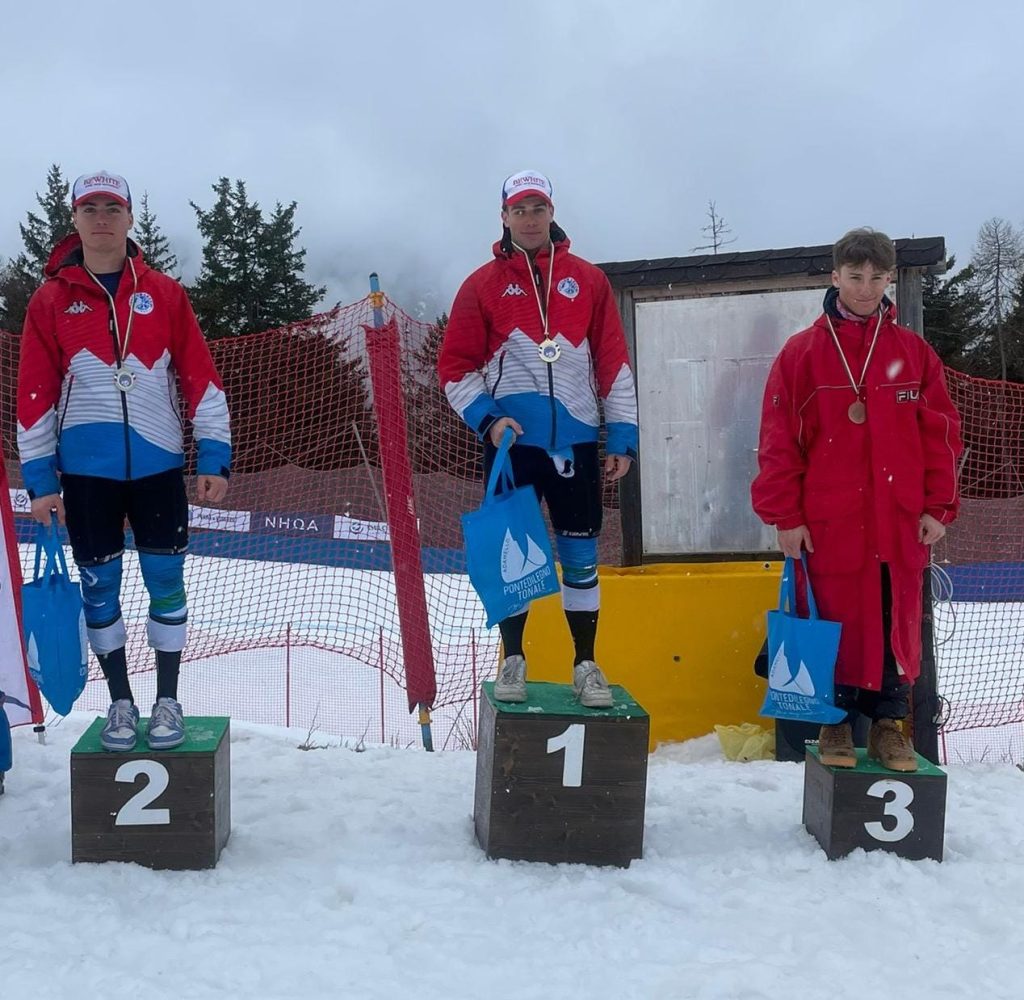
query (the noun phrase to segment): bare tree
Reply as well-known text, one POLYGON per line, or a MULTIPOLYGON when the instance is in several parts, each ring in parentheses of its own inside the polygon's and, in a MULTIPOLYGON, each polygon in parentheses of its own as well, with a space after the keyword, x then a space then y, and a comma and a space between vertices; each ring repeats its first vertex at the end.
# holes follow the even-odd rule
POLYGON ((710 242, 704 245, 691 248, 691 252, 696 252, 709 250, 716 255, 721 247, 736 242, 736 237, 728 238, 731 234, 732 230, 721 216, 717 214, 715 201, 709 200, 707 213, 709 221, 701 230, 710 242))
POLYGON ((1024 234, 1004 219, 993 217, 984 223, 979 230, 973 253, 972 264, 975 274, 976 286, 985 303, 986 319, 994 332, 999 353, 1001 373, 1000 377, 1005 381, 1007 377, 1006 319, 1013 310, 1015 293, 1024 270, 1024 234))

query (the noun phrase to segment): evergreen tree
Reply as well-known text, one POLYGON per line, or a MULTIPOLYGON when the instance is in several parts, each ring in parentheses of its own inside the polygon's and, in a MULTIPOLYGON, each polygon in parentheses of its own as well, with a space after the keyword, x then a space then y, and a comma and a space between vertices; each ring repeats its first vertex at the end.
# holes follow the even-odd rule
POLYGON ((1013 308, 1015 296, 1024 273, 1024 235, 1010 223, 1000 218, 992 218, 984 223, 979 231, 972 259, 977 288, 985 304, 992 354, 997 361, 996 371, 983 373, 988 376, 1007 380, 1009 372, 1009 362, 1014 349, 1006 320, 1013 308))
POLYGON ((305 248, 296 248, 295 243, 302 230, 295 228, 294 217, 297 205, 293 200, 286 209, 279 201, 270 219, 265 222, 260 242, 260 254, 263 274, 262 287, 263 307, 266 313, 279 318, 273 325, 304 319, 312 314, 313 308, 326 292, 326 288, 312 286, 303 280, 306 252, 305 248))
POLYGON ((927 273, 922 280, 925 337, 938 354, 944 364, 969 374, 976 374, 979 361, 977 353, 985 338, 984 303, 977 289, 973 266, 969 266, 954 274, 955 257, 950 257, 946 262, 947 277, 927 273))
POLYGON ((28 263, 41 282, 45 265, 54 246, 65 236, 73 230, 69 193, 70 185, 63 175, 59 164, 51 164, 47 177, 47 188, 43 195, 37 195, 37 200, 44 213, 43 218, 29 211, 26 225, 19 225, 28 263))
POLYGON ((27 212, 27 222, 19 227, 25 249, 0 269, 0 327, 13 331, 21 331, 29 299, 43 279, 43 270, 53 247, 73 229, 69 197, 69 184, 63 176, 59 164, 52 164, 48 172, 45 193, 36 196, 43 215, 27 212))
POLYGON ((1007 380, 1019 383, 1024 383, 1024 272, 1018 281, 1012 304, 1012 310, 1006 321, 1007 331, 1006 343, 1007 363, 1007 380))
POLYGON ((213 207, 205 211, 193 202, 200 232, 204 240, 202 269, 190 293, 200 323, 209 338, 238 335, 282 326, 306 319, 327 289, 309 285, 302 279, 305 251, 293 245, 301 231, 294 227, 295 202, 286 209, 279 204, 269 221, 265 220, 258 204, 249 200, 244 181, 222 178, 212 187, 217 197, 213 207))
POLYGON ((452 409, 438 380, 437 364, 448 321, 448 314, 442 314, 428 329, 420 345, 404 355, 404 375, 410 452, 412 456, 414 472, 442 472, 467 478, 477 478, 480 474, 481 449, 477 437, 452 409))
POLYGON ((150 212, 148 201, 148 192, 144 192, 139 206, 140 211, 135 220, 134 238, 142 251, 144 259, 149 266, 165 273, 169 273, 179 266, 177 257, 170 249, 169 242, 158 225, 156 215, 150 212))

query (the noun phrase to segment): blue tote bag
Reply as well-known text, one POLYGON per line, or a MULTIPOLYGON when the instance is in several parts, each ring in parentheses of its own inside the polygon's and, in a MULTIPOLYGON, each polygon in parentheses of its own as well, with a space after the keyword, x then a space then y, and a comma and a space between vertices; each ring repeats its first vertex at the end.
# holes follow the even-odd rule
POLYGON ((88 671, 88 649, 85 619, 80 587, 69 580, 64 554, 54 525, 51 531, 41 524, 37 532, 34 578, 22 586, 23 628, 30 675, 45 698, 57 713, 66 716, 85 687, 88 671), (44 554, 46 568, 40 572, 44 554))
POLYGON ((559 592, 560 587, 555 570, 554 557, 536 493, 532 487, 515 488, 509 453, 515 434, 507 428, 492 467, 482 504, 478 510, 465 514, 461 518, 469 577, 485 608, 488 628, 519 610, 532 599, 559 592), (500 483, 503 491, 496 492, 500 483))
POLYGON ((806 555, 802 554, 807 590, 809 618, 800 618, 796 613, 795 561, 787 557, 780 585, 779 609, 767 612, 768 672, 768 689, 760 714, 768 717, 819 724, 833 724, 843 721, 848 713, 834 706, 834 673, 842 624, 820 619, 807 570, 806 555))

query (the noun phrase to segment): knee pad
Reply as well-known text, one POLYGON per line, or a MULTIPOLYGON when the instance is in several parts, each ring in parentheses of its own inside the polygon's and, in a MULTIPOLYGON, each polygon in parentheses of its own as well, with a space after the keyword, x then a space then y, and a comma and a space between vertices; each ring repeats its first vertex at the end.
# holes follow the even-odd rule
POLYGON ((83 604, 89 642, 94 653, 101 655, 109 653, 124 646, 126 641, 126 634, 119 599, 122 576, 122 557, 119 555, 109 560, 95 565, 79 567, 83 604))
POLYGON ((147 630, 150 647, 157 650, 177 653, 185 647, 187 610, 183 573, 185 554, 174 554, 139 552, 140 569, 150 598, 149 615, 147 630))
POLYGON ((105 562, 90 566, 79 567, 82 597, 87 625, 91 628, 101 628, 120 618, 121 614, 119 598, 122 576, 122 557, 118 556, 105 562))
POLYGON ((598 611, 600 601, 597 565, 597 537, 586 538, 572 537, 556 534, 555 538, 558 558, 562 568, 562 590, 563 606, 566 610, 591 611, 598 611))

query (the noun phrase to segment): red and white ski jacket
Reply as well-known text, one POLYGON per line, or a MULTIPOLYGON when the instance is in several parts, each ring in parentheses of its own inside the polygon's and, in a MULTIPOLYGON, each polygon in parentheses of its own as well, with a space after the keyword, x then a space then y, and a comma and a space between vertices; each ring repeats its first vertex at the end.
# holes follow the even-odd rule
POLYGON ((764 522, 785 530, 807 525, 814 549, 807 561, 821 615, 843 623, 836 681, 877 690, 882 672, 880 562, 888 564, 893 593, 892 644, 903 673, 912 680, 918 674, 920 657, 921 575, 929 560, 929 548, 918 540, 919 519, 925 512, 947 525, 955 519, 959 506, 957 475, 962 448, 959 416, 949 396, 940 359, 920 335, 897 324, 891 304, 884 312, 860 397, 866 406, 866 422, 852 422, 848 408, 858 400, 829 329, 830 319, 855 381, 864 367, 878 320, 859 323, 838 314, 835 289, 826 294, 825 312, 810 328, 790 337, 772 366, 764 392, 758 455, 760 471, 751 486, 753 509, 764 522))
POLYGON ((493 245, 494 259, 471 274, 460 288, 452 308, 438 364, 440 382, 454 411, 481 437, 495 420, 506 415, 518 421, 524 432, 517 442, 557 453, 577 443, 597 441, 602 403, 607 430, 607 453, 637 457, 637 401, 622 325, 608 279, 598 267, 570 253, 570 241, 565 237, 538 252, 532 265, 522 250, 503 248, 500 241, 493 245), (539 301, 547 301, 549 338, 559 346, 558 359, 548 364, 538 354, 545 327, 539 301))
POLYGON ((118 480, 133 480, 183 466, 183 432, 176 379, 195 430, 199 474, 228 475, 231 456, 229 417, 222 385, 184 289, 176 280, 146 266, 138 246, 129 240, 129 253, 114 300, 84 267, 80 239, 73 233, 54 248, 45 271, 47 279, 29 302, 22 336, 17 405, 18 442, 25 486, 33 497, 59 492, 58 471, 118 480), (135 377, 129 392, 121 392, 114 381, 117 369, 126 369, 135 377), (131 319, 127 351, 121 351, 131 319))

